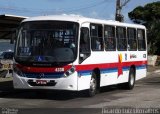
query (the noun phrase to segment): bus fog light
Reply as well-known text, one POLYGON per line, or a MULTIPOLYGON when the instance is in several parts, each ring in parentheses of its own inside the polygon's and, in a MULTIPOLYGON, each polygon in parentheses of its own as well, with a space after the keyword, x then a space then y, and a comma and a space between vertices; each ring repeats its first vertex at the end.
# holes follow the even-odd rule
POLYGON ((69 85, 68 88, 73 88, 73 85, 69 85))

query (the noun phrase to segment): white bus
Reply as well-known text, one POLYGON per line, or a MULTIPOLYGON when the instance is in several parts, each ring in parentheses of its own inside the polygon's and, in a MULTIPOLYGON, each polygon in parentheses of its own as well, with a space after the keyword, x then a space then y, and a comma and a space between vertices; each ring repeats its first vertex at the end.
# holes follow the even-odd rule
POLYGON ((123 84, 125 88, 129 89, 133 89, 136 80, 138 80, 146 76, 147 58, 147 53, 146 28, 142 25, 122 23, 114 21, 107 20, 103 20, 87 18, 79 16, 67 15, 56 15, 52 16, 48 16, 34 17, 26 19, 21 23, 17 37, 15 49, 14 62, 13 80, 14 88, 19 89, 47 89, 62 90, 77 91, 86 90, 89 96, 94 96, 99 89, 104 86, 119 84, 123 84))

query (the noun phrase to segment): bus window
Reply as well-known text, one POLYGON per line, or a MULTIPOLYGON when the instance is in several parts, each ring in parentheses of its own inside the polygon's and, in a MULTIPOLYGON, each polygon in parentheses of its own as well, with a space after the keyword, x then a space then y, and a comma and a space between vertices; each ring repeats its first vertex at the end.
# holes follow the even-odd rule
POLYGON ((89 33, 89 29, 84 27, 82 29, 81 27, 80 41, 80 63, 84 61, 83 60, 90 56, 90 42, 89 33))
POLYGON ((128 50, 131 51, 136 51, 137 49, 137 44, 136 33, 136 29, 132 28, 128 28, 127 30, 128 40, 128 50))
POLYGON ((142 51, 145 50, 146 50, 146 46, 145 37, 145 31, 141 29, 139 29, 137 30, 138 40, 138 50, 142 51))
POLYGON ((90 28, 91 32, 91 47, 93 51, 102 51, 103 49, 103 40, 102 33, 103 33, 102 29, 102 25, 91 24, 90 28))
POLYGON ((104 34, 105 46, 105 50, 108 51, 114 51, 116 49, 116 45, 115 32, 115 27, 111 26, 104 26, 104 34))
POLYGON ((127 45, 126 32, 126 28, 122 27, 117 27, 116 31, 117 37, 117 47, 119 51, 126 51, 127 49, 127 45))

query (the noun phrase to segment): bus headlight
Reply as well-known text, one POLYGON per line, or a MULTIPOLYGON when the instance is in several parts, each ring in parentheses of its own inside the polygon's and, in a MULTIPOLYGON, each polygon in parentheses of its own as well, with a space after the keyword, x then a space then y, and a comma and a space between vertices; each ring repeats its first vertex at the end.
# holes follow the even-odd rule
POLYGON ((72 66, 71 68, 64 73, 64 77, 68 77, 69 76, 75 72, 75 66, 72 66))
POLYGON ((24 76, 21 70, 15 65, 13 67, 13 71, 17 74, 22 77, 24 77, 24 76))

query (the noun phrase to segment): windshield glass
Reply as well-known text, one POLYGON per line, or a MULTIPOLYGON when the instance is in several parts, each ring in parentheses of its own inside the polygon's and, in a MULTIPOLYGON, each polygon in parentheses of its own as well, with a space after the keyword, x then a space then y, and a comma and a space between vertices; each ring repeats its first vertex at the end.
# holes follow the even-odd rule
POLYGON ((17 61, 36 62, 41 62, 39 63, 48 62, 50 63, 55 62, 71 62, 75 60, 77 56, 77 48, 78 28, 78 23, 71 22, 53 21, 38 21, 34 22, 26 22, 22 24, 18 35, 17 43, 15 53, 15 58, 17 61))

